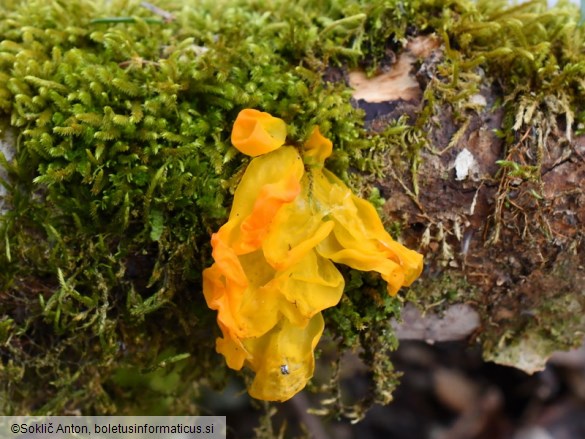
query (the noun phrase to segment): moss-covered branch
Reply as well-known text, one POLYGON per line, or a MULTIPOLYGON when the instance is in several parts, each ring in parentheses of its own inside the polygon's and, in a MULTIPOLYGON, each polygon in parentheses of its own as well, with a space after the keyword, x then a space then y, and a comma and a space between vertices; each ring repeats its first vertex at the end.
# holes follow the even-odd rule
MULTIPOLYGON (((529 322, 523 330, 492 320, 486 286, 460 267, 465 255, 451 251, 461 240, 454 222, 438 215, 429 199, 442 198, 426 164, 443 159, 470 136, 478 121, 497 114, 495 128, 500 144, 499 165, 470 191, 489 189, 495 208, 487 207, 485 224, 456 211, 461 225, 473 221, 473 235, 495 246, 504 239, 511 243, 510 220, 534 214, 539 226, 526 225, 533 248, 554 238, 546 227, 544 179, 551 142, 571 148, 585 121, 583 32, 577 9, 564 3, 549 12, 543 0, 510 7, 507 1, 300 1, 161 1, 156 4, 174 17, 170 21, 133 1, 7 1, 0 11, 0 115, 3 139, 14 138, 14 159, 0 157, 8 209, 0 218, 0 412, 7 413, 136 413, 194 412, 200 383, 220 387, 227 373, 209 335, 215 317, 201 296, 201 270, 210 264, 209 236, 226 217, 230 199, 247 162, 230 144, 228 136, 235 116, 244 107, 259 108, 286 120, 292 144, 304 141, 315 124, 335 143, 335 154, 326 166, 378 204, 392 230, 429 253, 429 273, 438 277, 455 262, 458 279, 467 276, 475 291, 474 300, 497 329, 484 335, 487 347, 530 330, 544 332, 550 319, 561 317, 566 297, 534 300, 544 320, 529 322), (416 65, 423 96, 409 115, 366 123, 343 76, 349 69, 362 68, 372 75, 387 69, 412 37, 432 35, 439 40, 439 49, 416 65), (482 107, 472 98, 488 89, 492 100, 482 107), (402 194, 406 208, 396 213, 393 200, 402 194), (435 135, 445 128, 447 142, 435 135)), ((346 272, 347 290, 341 305, 326 314, 331 337, 342 349, 364 348, 364 359, 372 372, 374 391, 364 404, 387 402, 396 377, 382 352, 395 346, 388 317, 399 314, 399 300, 377 296, 381 290, 378 280, 346 272), (378 300, 363 300, 364 291, 378 300)), ((441 300, 466 300, 448 285, 427 291, 416 287, 408 296, 423 306, 441 300)), ((563 243, 577 261, 582 255, 582 235, 571 233, 563 243)), ((567 276, 568 259, 553 259, 547 266, 555 276, 567 276)), ((548 335, 567 347, 579 338, 557 334, 564 329, 553 327, 548 335)), ((337 411, 352 412, 339 402, 337 411)))

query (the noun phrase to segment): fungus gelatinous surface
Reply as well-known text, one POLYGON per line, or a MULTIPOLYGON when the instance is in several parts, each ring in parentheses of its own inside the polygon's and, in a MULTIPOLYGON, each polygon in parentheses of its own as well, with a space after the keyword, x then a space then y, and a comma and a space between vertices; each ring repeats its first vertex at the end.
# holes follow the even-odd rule
POLYGON ((240 152, 254 157, 260 155, 270 152, 278 148, 284 144, 287 132, 285 122, 281 119, 271 116, 270 114, 253 109, 245 109, 239 113, 232 130, 231 140, 233 144, 240 152))
POLYGON ((315 127, 300 152, 294 146, 282 146, 286 137, 286 126, 283 121, 268 114, 248 109, 241 112, 234 125, 232 141, 240 151, 256 157, 249 164, 236 191, 229 219, 212 237, 214 265, 204 271, 203 291, 209 307, 218 311, 217 319, 223 335, 217 342, 217 351, 224 356, 229 367, 238 370, 247 364, 256 374, 249 390, 251 396, 262 400, 285 401, 303 389, 314 372, 314 351, 323 331, 324 323, 321 311, 337 304, 343 295, 344 279, 333 263, 342 263, 358 270, 379 272, 388 285, 389 294, 395 295, 400 287, 410 285, 422 272, 422 255, 393 240, 386 231, 374 207, 368 202, 354 195, 344 183, 324 168, 325 159, 332 154, 332 143, 315 127))

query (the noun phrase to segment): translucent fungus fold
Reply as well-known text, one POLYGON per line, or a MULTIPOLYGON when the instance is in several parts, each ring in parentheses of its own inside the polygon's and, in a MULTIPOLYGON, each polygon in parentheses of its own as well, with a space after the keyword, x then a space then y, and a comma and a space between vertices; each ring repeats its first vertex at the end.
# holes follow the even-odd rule
POLYGON ((324 321, 322 316, 319 312, 303 327, 297 326, 284 319, 263 338, 247 342, 250 350, 255 354, 250 364, 256 375, 249 389, 250 396, 258 399, 284 401, 289 399, 305 387, 306 383, 313 375, 315 362, 313 352, 322 334, 324 327, 324 321))
POLYGON ((252 109, 245 109, 240 112, 234 124, 231 137, 232 144, 241 152, 253 157, 267 153, 277 149, 284 144, 287 132, 285 123, 282 119, 276 118, 267 113, 252 109))
POLYGON ((423 256, 397 242, 386 232, 374 206, 353 194, 343 182, 324 168, 324 161, 332 154, 332 143, 315 127, 301 149, 283 145, 286 137, 286 126, 283 120, 249 108, 238 115, 232 133, 232 144, 242 152, 255 157, 248 166, 235 192, 229 219, 211 238, 214 264, 203 272, 203 292, 209 307, 218 311, 217 321, 224 337, 217 339, 217 351, 224 356, 229 367, 238 370, 247 364, 256 374, 249 390, 250 395, 258 399, 284 401, 303 389, 314 372, 314 350, 321 336, 324 325, 321 310, 337 305, 343 293, 344 279, 333 263, 344 264, 358 270, 378 272, 387 283, 389 294, 396 294, 401 286, 408 286, 421 274, 423 256))

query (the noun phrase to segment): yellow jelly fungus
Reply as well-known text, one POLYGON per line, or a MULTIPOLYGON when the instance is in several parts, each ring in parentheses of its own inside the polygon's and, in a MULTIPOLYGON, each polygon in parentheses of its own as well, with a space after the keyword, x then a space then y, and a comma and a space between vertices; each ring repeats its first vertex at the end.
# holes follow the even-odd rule
POLYGON ((327 158, 331 155, 333 146, 331 141, 323 136, 320 132, 319 127, 315 127, 304 145, 304 160, 306 163, 322 167, 326 158, 327 158))
POLYGON ((332 154, 332 143, 315 127, 302 149, 302 156, 295 147, 282 145, 286 136, 284 121, 254 110, 243 110, 236 120, 232 137, 234 145, 243 152, 257 157, 251 161, 235 192, 232 209, 227 222, 212 237, 214 264, 203 272, 203 292, 209 307, 218 311, 218 324, 224 336, 217 340, 217 351, 224 356, 229 367, 238 370, 247 364, 256 374, 249 390, 250 395, 261 400, 285 401, 304 388, 314 371, 314 350, 321 336, 324 325, 321 310, 337 305, 343 293, 344 281, 334 263, 342 263, 358 270, 379 272, 388 285, 388 292, 393 295, 403 286, 409 286, 422 272, 422 255, 394 241, 386 231, 374 207, 366 201, 354 195, 344 183, 324 168, 324 160, 332 154))
POLYGON ((276 118, 267 113, 252 109, 245 109, 240 112, 237 117, 233 127, 231 138, 232 143, 240 152, 253 157, 267 153, 277 149, 284 144, 287 135, 286 124, 282 119, 276 118))
POLYGON ((320 338, 324 328, 324 323, 321 312, 312 318, 304 328, 294 325, 284 319, 262 339, 257 339, 249 341, 249 349, 255 353, 251 366, 256 372, 256 376, 249 390, 250 395, 255 398, 265 400, 285 400, 289 399, 305 387, 307 381, 312 377, 314 369, 314 359, 313 352, 320 338))

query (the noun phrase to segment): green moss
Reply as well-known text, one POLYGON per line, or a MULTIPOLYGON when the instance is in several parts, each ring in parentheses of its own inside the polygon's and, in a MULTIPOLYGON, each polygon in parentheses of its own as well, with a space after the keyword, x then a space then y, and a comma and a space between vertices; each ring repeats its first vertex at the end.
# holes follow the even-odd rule
MULTIPOLYGON (((329 167, 356 187, 368 185, 370 175, 381 176, 388 159, 398 170, 410 170, 412 194, 416 198, 420 151, 428 145, 425 133, 447 105, 463 124, 471 95, 477 93, 478 75, 489 75, 503 91, 504 124, 501 131, 508 148, 515 144, 517 133, 532 128, 548 134, 559 122, 554 116, 564 116, 568 133, 585 120, 581 79, 585 70, 582 29, 576 25, 577 10, 565 4, 549 12, 542 1, 509 8, 507 1, 365 1, 353 0, 260 2, 255 0, 157 2, 176 17, 168 23, 134 1, 94 2, 87 0, 45 2, 8 0, 0 11, 0 115, 17 133, 16 156, 10 163, 0 155, 0 164, 9 171, 8 198, 11 210, 0 218, 0 344, 0 410, 4 413, 64 413, 74 409, 87 413, 166 412, 195 413, 198 382, 220 387, 227 372, 222 358, 215 353, 210 328, 217 332, 214 313, 207 309, 201 295, 201 272, 210 262, 209 236, 223 221, 246 160, 229 145, 231 124, 240 109, 251 106, 283 118, 290 128, 290 142, 301 142, 316 123, 336 145, 329 167), (445 46, 444 57, 424 92, 423 106, 415 120, 398 119, 380 134, 366 132, 362 114, 350 104, 351 91, 344 83, 324 80, 328 67, 362 67, 372 73, 383 64, 387 49, 401 52, 407 36, 437 33, 445 46), (152 380, 178 377, 195 385, 190 391, 175 390, 176 403, 131 407, 132 386, 140 386, 145 401, 170 398, 152 380), (181 367, 160 361, 169 350, 181 359, 181 367), (143 371, 131 386, 124 378, 131 371, 143 371), (157 376, 146 371, 161 366, 157 376)), ((387 326, 388 315, 398 313, 398 300, 362 293, 364 279, 354 274, 341 305, 327 313, 328 329, 344 349, 362 346, 375 383, 370 401, 387 402, 396 379, 385 352, 396 344, 387 326)), ((545 133, 534 147, 541 152, 545 133)), ((530 166, 539 166, 538 152, 530 166)), ((376 191, 365 190, 376 201, 376 191)))
POLYGON ((476 287, 469 283, 464 274, 456 271, 449 271, 438 274, 422 278, 411 287, 406 295, 406 299, 417 305, 424 311, 442 312, 452 304, 457 303, 468 303, 478 301, 478 292, 476 287))
POLYGON ((336 352, 353 351, 358 352, 361 359, 368 368, 369 372, 368 376, 370 384, 368 395, 356 401, 348 401, 342 390, 339 378, 341 356, 335 359, 331 381, 319 391, 330 396, 318 413, 337 417, 343 416, 354 421, 362 419, 373 404, 388 404, 392 399, 392 392, 398 384, 400 373, 396 372, 388 354, 397 348, 398 342, 391 327, 392 317, 399 317, 402 300, 397 297, 392 297, 387 294, 386 285, 378 275, 350 270, 346 273, 346 287, 344 296, 338 305, 325 311, 324 316, 327 323, 326 333, 334 345, 336 352))

